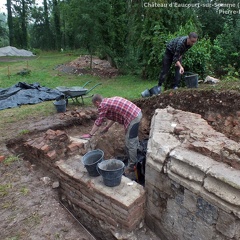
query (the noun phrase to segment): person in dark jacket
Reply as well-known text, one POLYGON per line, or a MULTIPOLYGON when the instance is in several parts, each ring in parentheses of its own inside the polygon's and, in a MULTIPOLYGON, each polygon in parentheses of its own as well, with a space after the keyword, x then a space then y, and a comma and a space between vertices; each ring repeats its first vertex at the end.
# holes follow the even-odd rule
POLYGON ((172 62, 175 66, 175 76, 173 84, 173 89, 177 89, 179 86, 180 79, 182 74, 184 73, 184 69, 182 65, 182 58, 183 54, 187 51, 196 43, 198 39, 198 35, 194 32, 192 32, 187 36, 178 37, 170 41, 167 45, 165 53, 163 60, 162 70, 159 76, 158 87, 159 85, 159 91, 161 91, 161 87, 170 68, 172 64, 172 62))

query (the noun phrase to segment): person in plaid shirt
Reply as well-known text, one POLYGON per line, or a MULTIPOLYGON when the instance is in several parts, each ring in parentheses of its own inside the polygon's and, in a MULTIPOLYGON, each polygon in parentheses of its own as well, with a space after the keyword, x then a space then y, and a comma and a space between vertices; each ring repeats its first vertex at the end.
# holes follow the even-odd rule
POLYGON ((159 76, 158 87, 159 85, 159 92, 161 91, 161 87, 170 68, 173 62, 175 65, 175 76, 173 84, 173 89, 177 89, 179 87, 180 75, 184 73, 184 69, 181 63, 182 63, 182 55, 187 51, 197 42, 198 36, 195 32, 192 32, 187 36, 178 37, 170 41, 167 45, 165 53, 163 60, 162 70, 159 76))
POLYGON ((89 134, 85 134, 80 138, 91 138, 97 131, 102 124, 105 119, 109 120, 107 124, 100 133, 106 133, 115 121, 123 125, 125 130, 125 143, 127 151, 128 159, 128 164, 127 171, 133 171, 134 167, 137 162, 137 150, 139 146, 139 142, 138 135, 139 125, 142 117, 142 113, 140 108, 130 101, 121 97, 103 98, 100 94, 95 94, 92 99, 93 104, 98 108, 98 117, 95 122, 89 134))

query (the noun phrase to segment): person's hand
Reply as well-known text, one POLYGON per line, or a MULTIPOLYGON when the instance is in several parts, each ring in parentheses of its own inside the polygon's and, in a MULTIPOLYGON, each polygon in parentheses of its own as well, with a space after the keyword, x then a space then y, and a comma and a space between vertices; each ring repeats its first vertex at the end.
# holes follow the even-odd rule
POLYGON ((182 74, 184 73, 184 68, 182 67, 181 66, 179 71, 181 75, 182 74))
POLYGON ((107 132, 109 128, 108 127, 104 127, 102 131, 100 132, 102 133, 106 133, 107 132))
POLYGON ((93 136, 90 134, 85 134, 79 137, 82 139, 89 139, 93 136))

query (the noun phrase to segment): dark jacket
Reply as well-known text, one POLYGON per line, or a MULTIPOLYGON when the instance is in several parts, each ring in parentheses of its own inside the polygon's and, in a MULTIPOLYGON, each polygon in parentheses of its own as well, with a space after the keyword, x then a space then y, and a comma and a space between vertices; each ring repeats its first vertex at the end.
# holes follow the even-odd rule
POLYGON ((172 40, 167 44, 167 48, 173 55, 173 62, 175 63, 180 60, 180 58, 185 52, 191 48, 191 46, 189 45, 187 45, 187 40, 188 36, 181 36, 183 37, 178 37, 172 40))

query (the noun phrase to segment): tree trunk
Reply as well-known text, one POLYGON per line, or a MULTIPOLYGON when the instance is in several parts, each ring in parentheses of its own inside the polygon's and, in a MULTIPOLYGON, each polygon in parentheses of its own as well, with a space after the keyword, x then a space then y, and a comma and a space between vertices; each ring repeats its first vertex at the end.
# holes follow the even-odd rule
POLYGON ((7 0, 7 6, 8 16, 8 20, 9 36, 9 44, 10 46, 14 46, 14 37, 13 22, 11 4, 12 6, 11 1, 12 0, 7 0))
POLYGON ((23 48, 27 48, 28 44, 27 33, 26 19, 27 19, 26 13, 26 9, 25 0, 22 0, 22 13, 21 18, 20 22, 21 20, 22 34, 22 44, 21 44, 23 48))
POLYGON ((49 12, 47 0, 44 0, 43 4, 44 8, 44 35, 45 43, 43 48, 47 50, 52 49, 53 49, 54 44, 52 42, 52 35, 50 29, 49 14, 49 12))
POLYGON ((60 13, 58 4, 58 0, 53 0, 53 9, 54 19, 55 29, 56 39, 55 41, 56 45, 56 49, 59 50, 60 50, 61 46, 61 32, 60 13))

